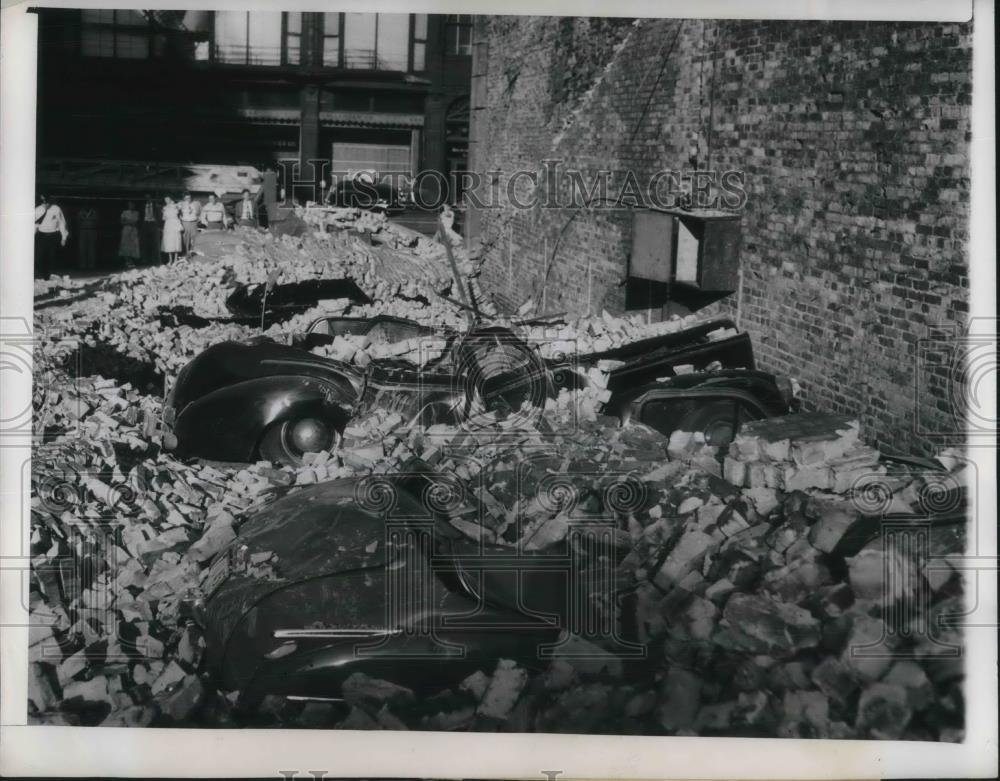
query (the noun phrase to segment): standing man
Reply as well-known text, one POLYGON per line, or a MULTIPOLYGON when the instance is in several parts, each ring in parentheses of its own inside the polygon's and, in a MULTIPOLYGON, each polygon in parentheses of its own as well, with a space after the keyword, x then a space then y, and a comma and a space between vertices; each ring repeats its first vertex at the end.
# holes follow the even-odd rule
POLYGON ((99 224, 99 213, 94 206, 88 204, 79 211, 77 216, 79 233, 78 244, 78 251, 79 269, 84 270, 93 270, 96 264, 96 252, 99 224))
POLYGON ((69 235, 65 217, 60 207, 54 203, 50 203, 46 196, 40 194, 35 212, 35 274, 45 280, 51 273, 60 248, 65 246, 69 235))
POLYGON ((183 251, 186 256, 190 258, 193 253, 197 229, 201 208, 200 202, 192 200, 191 192, 186 192, 180 205, 180 218, 183 229, 183 251))
POLYGON ((141 227, 142 249, 143 262, 147 264, 154 264, 160 260, 160 230, 157 215, 157 207, 151 196, 147 193, 143 207, 143 219, 141 227))
POLYGON ((201 209, 201 223, 207 230, 224 230, 227 217, 224 205, 218 201, 215 192, 208 195, 208 203, 201 209))
POLYGON ((234 208, 236 223, 242 227, 257 227, 257 218, 256 205, 251 198, 250 190, 246 189, 242 189, 242 200, 236 203, 234 208))

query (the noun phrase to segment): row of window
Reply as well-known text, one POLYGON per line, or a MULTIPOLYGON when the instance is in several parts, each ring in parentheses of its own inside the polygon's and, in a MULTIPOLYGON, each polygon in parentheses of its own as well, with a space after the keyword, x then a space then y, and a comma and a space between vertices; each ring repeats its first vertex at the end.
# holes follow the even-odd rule
MULTIPOLYGON (((395 71, 421 71, 425 70, 428 18, 426 14, 321 13, 315 15, 320 28, 322 66, 395 71)), ((303 12, 267 12, 217 11, 184 18, 190 32, 207 34, 207 39, 196 44, 195 59, 245 65, 296 65, 302 62, 303 12)), ((142 59, 163 55, 164 37, 140 10, 82 10, 81 51, 84 56, 142 59)), ((448 15, 445 28, 445 53, 450 54, 471 54, 472 15, 448 15)))

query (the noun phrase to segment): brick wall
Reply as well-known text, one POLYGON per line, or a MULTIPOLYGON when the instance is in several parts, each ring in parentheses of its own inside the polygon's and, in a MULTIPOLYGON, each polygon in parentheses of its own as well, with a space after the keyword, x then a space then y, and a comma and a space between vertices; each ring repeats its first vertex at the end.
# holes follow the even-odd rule
MULTIPOLYGON (((472 168, 502 182, 516 169, 537 170, 544 160, 558 159, 563 170, 579 169, 585 180, 604 167, 621 182, 630 170, 641 183, 658 169, 744 171, 747 201, 742 213, 741 292, 713 305, 713 310, 733 315, 752 336, 762 368, 798 377, 812 407, 860 415, 864 431, 877 444, 909 452, 934 453, 940 442, 919 432, 955 430, 945 366, 938 366, 916 386, 919 341, 962 325, 968 312, 969 111, 971 100, 971 24, 777 22, 692 20, 610 20, 539 17, 486 17, 479 22, 473 121, 472 168)), ((546 311, 622 311, 631 227, 628 209, 514 208, 501 187, 497 207, 482 209, 469 221, 486 248, 484 283, 504 305, 516 306, 541 289, 546 311)), ((532 190, 524 181, 521 199, 532 190)))

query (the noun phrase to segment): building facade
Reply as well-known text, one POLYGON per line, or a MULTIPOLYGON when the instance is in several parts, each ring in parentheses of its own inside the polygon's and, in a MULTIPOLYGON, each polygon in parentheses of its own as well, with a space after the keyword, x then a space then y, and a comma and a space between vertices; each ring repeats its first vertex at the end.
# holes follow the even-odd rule
POLYGON ((466 166, 472 17, 439 15, 237 11, 169 11, 40 9, 39 14, 38 140, 39 186, 57 194, 59 189, 56 161, 70 159, 241 165, 276 169, 283 160, 326 161, 331 174, 342 176, 361 169, 412 175, 427 169, 447 174, 466 166))

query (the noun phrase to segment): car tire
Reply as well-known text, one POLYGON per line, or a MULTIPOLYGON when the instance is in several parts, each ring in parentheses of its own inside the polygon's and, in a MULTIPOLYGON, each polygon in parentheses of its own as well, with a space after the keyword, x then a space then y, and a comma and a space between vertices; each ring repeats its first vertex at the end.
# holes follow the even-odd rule
POLYGON ((331 449, 337 442, 339 435, 337 429, 326 421, 316 418, 309 417, 280 421, 273 424, 264 431, 258 450, 259 458, 291 466, 301 466, 305 452, 317 452, 331 449), (308 438, 309 445, 303 440, 302 431, 310 427, 317 429, 315 435, 308 438))
POLYGON ((674 430, 693 432, 700 432, 704 435, 706 443, 712 446, 728 446, 733 440, 739 424, 748 420, 756 419, 760 416, 745 405, 729 400, 718 400, 695 405, 692 410, 681 415, 675 424, 674 430))

